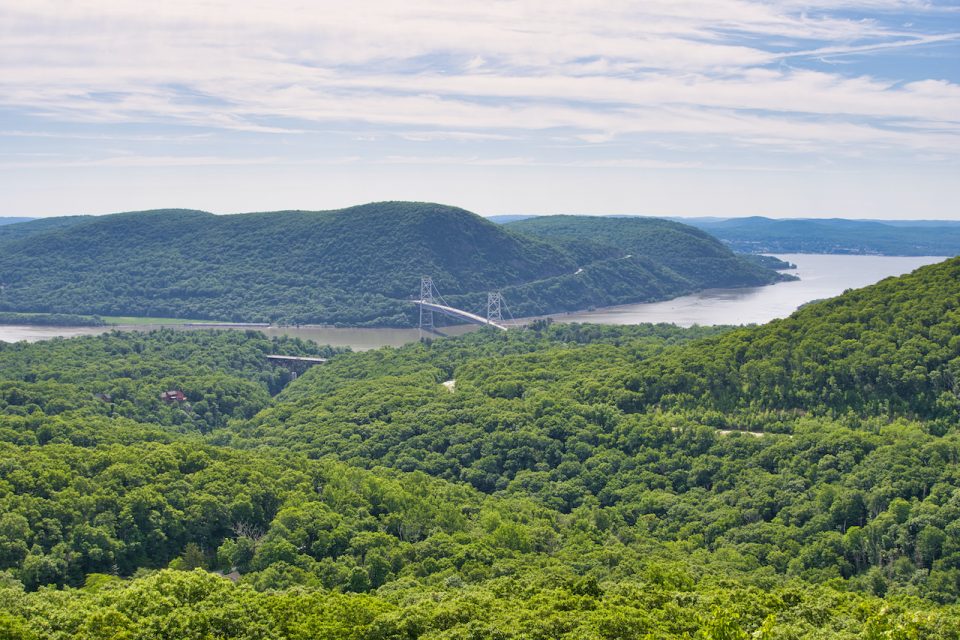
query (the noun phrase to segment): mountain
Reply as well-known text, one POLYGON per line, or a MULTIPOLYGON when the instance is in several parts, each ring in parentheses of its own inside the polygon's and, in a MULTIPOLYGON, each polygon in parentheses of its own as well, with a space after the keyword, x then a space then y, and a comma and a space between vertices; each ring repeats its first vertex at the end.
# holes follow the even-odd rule
POLYGON ((949 256, 960 254, 960 224, 948 221, 882 221, 831 219, 773 219, 762 217, 748 217, 722 220, 710 219, 676 219, 707 231, 725 242, 735 251, 757 253, 832 253, 898 255, 926 255, 949 256))
POLYGON ((290 211, 219 216, 192 210, 157 210, 78 219, 47 219, 8 227, 21 232, 0 240, 0 282, 5 283, 0 310, 220 319, 409 326, 415 319, 411 299, 418 291, 421 275, 429 274, 450 304, 469 309, 483 305, 486 291, 502 290, 514 314, 520 316, 628 302, 668 298, 708 286, 745 286, 771 283, 781 278, 776 273, 741 261, 704 233, 672 222, 650 229, 644 244, 627 253, 609 240, 559 238, 547 233, 497 225, 465 210, 428 203, 386 202, 327 212, 290 211), (678 259, 656 248, 655 234, 667 234, 678 259), (698 267, 697 251, 705 252, 698 267))

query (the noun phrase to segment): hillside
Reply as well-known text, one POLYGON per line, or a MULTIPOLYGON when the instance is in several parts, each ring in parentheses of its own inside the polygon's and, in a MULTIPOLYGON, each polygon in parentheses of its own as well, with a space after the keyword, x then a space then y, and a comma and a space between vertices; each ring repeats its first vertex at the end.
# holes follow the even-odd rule
POLYGON ((748 217, 723 220, 707 219, 691 219, 682 221, 702 229, 722 240, 736 251, 759 253, 763 252, 872 254, 914 256, 930 255, 937 256, 952 256, 960 254, 960 225, 947 221, 880 221, 833 219, 772 219, 761 217, 748 217))
POLYGON ((588 263, 608 257, 615 257, 623 260, 640 259, 648 261, 662 270, 663 276, 673 275, 682 279, 690 290, 712 287, 761 285, 769 282, 769 270, 737 257, 719 241, 707 233, 673 221, 651 218, 614 218, 590 216, 541 216, 506 224, 507 228, 523 234, 553 242, 565 248, 583 263, 588 263))
POLYGON ((50 219, 9 226, 6 240, 0 230, 0 282, 4 282, 0 310, 260 321, 310 322, 410 326, 416 308, 408 301, 417 293, 421 274, 430 274, 448 302, 470 309, 480 308, 488 290, 502 289, 515 315, 529 315, 625 302, 664 299, 709 286, 744 286, 775 282, 779 275, 739 260, 701 232, 677 224, 650 233, 670 233, 669 243, 684 256, 683 269, 651 239, 630 257, 611 243, 553 238, 547 234, 525 234, 497 225, 461 209, 425 203, 380 203, 327 212, 292 211, 221 216, 191 210, 158 210, 88 218, 50 219), (697 251, 707 252, 698 264, 697 251))
POLYGON ((960 623, 960 402, 954 381, 960 362, 960 258, 807 307, 781 322, 739 329, 537 324, 507 333, 491 331, 356 354, 331 352, 293 340, 268 340, 255 332, 163 332, 107 335, 0 347, 0 631, 12 638, 162 637, 414 639, 443 638, 734 638, 914 638, 956 640, 960 623), (333 359, 292 381, 264 358, 275 353, 322 353, 333 359), (161 403, 158 391, 182 388, 185 403, 161 403))

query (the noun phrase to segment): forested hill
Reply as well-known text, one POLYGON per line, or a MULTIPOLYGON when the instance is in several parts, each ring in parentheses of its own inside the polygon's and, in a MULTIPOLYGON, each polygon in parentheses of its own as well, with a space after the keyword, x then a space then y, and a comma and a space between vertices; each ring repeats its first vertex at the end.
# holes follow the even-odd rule
POLYGON ((461 209, 434 204, 393 202, 371 204, 330 212, 291 211, 221 216, 191 210, 161 210, 85 218, 48 219, 10 225, 0 231, 0 281, 6 285, 0 298, 0 310, 198 318, 250 321, 321 322, 351 324, 410 325, 416 308, 409 301, 418 291, 420 275, 430 274, 449 303, 476 310, 485 303, 485 291, 503 289, 514 315, 530 315, 606 304, 663 299, 711 286, 744 286, 772 283, 782 276, 741 260, 694 228, 681 225, 651 229, 646 247, 627 251, 613 243, 585 238, 574 240, 507 229, 461 209), (662 233, 664 251, 657 247, 656 236, 662 233), (683 269, 672 258, 684 255, 683 269))
MULTIPOLYGON (((744 270, 744 260, 734 255, 718 240, 705 232, 677 222, 654 218, 630 218, 562 215, 535 217, 508 223, 507 228, 531 236, 554 242, 566 248, 585 264, 611 255, 627 260, 638 257, 648 260, 660 268, 678 275, 694 288, 708 288, 719 280, 734 282, 741 278, 744 270)), ((754 265, 755 276, 759 281, 767 270, 754 265)))
POLYGON ((677 410, 694 407, 702 420, 741 429, 756 427, 770 430, 801 415, 901 417, 924 420, 928 429, 940 434, 960 422, 960 404, 956 379, 960 365, 960 257, 830 299, 806 306, 788 317, 760 327, 740 329, 698 343, 683 351, 648 361, 625 378, 617 403, 630 411, 677 410))

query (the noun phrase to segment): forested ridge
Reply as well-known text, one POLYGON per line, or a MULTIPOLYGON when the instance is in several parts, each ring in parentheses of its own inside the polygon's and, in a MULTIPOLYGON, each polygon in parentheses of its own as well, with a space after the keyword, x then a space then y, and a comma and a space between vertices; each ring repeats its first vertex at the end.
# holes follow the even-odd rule
POLYGON ((537 324, 507 333, 490 331, 361 353, 337 352, 294 340, 270 340, 255 332, 120 333, 32 344, 0 345, 0 638, 730 638, 960 638, 960 403, 956 378, 960 365, 960 260, 956 259, 806 307, 785 320, 741 329, 537 324), (264 357, 275 352, 332 357, 293 381, 264 357), (184 402, 162 402, 157 394, 172 388, 185 392, 184 402))
POLYGON ((291 211, 220 216, 192 210, 161 210, 92 217, 53 218, 3 226, 0 235, 0 311, 60 313, 299 323, 405 326, 413 324, 421 275, 430 275, 449 303, 470 310, 479 310, 491 290, 502 290, 515 316, 526 316, 614 304, 665 299, 710 286, 755 286, 775 282, 784 276, 735 256, 718 241, 689 226, 650 219, 635 224, 629 246, 608 241, 558 239, 504 228, 461 209, 428 203, 384 202, 325 212, 291 211))
MULTIPOLYGON (((735 281, 745 260, 735 255, 708 233, 674 221, 652 218, 618 218, 560 215, 556 216, 540 216, 506 224, 506 228, 540 239, 552 241, 566 248, 577 257, 581 264, 587 264, 610 257, 610 247, 618 251, 613 257, 622 261, 640 258, 649 261, 650 268, 659 269, 663 280, 678 279, 686 282, 691 289, 699 289, 715 286, 716 281, 735 281)), ((754 264, 758 272, 763 268, 754 264)))

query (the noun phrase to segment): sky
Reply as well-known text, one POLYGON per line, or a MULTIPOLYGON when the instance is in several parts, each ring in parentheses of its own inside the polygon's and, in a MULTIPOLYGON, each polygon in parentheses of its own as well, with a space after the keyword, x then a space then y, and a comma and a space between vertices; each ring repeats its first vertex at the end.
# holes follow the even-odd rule
POLYGON ((732 216, 960 219, 960 0, 782 0, 493 0, 457 2, 426 0, 226 1, 0 0, 0 216, 45 216, 180 207, 223 213, 288 209, 331 209, 378 200, 420 200, 460 206, 484 215, 532 213, 631 214, 670 216, 732 216))

